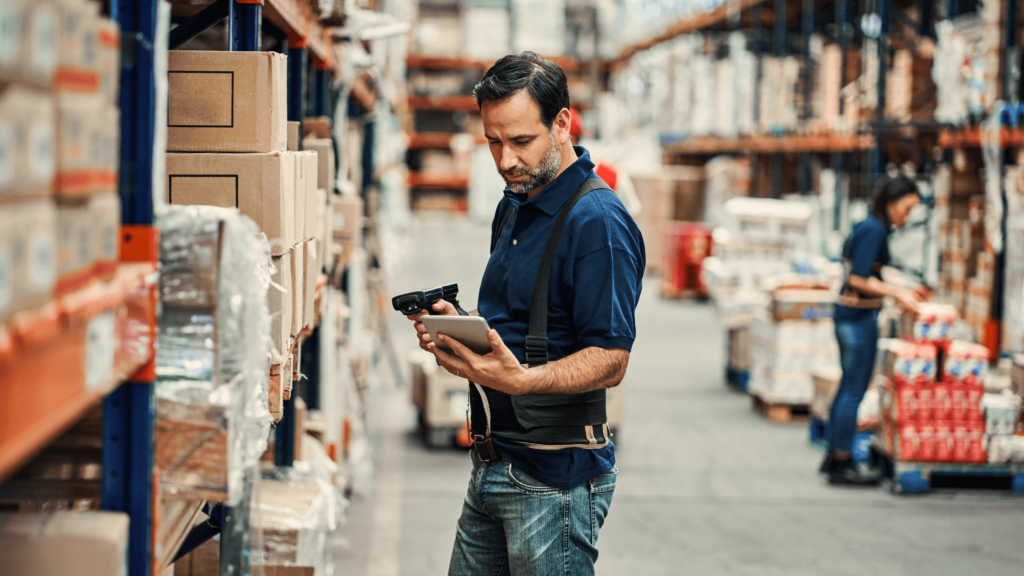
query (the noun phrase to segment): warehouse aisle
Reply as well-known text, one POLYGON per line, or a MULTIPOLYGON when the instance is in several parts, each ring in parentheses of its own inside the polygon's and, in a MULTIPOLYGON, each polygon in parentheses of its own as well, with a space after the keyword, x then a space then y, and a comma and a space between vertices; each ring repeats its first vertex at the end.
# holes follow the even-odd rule
MULTIPOLYGON (((723 385, 723 335, 710 305, 660 300, 654 278, 648 278, 637 315, 638 335, 627 376, 626 421, 616 441, 620 477, 609 519, 601 534, 599 575, 755 574, 760 575, 882 574, 891 575, 1019 574, 1024 558, 1019 539, 1024 531, 1024 499, 997 492, 939 493, 924 497, 895 497, 881 490, 831 488, 813 472, 822 454, 807 444, 805 425, 772 425, 753 413, 746 398, 723 385)), ((407 389, 394 390, 388 375, 372 396, 370 412, 378 475, 375 493, 368 499, 354 501, 349 511, 348 550, 339 554, 337 575, 414 576, 445 574, 453 535, 470 469, 469 458, 462 452, 427 450, 413 432, 415 419, 407 389)), ((394 291, 420 289, 456 280, 460 285, 466 308, 474 307, 490 229, 455 219, 419 218, 409 241, 410 254, 390 284, 394 291)), ((401 357, 415 344, 407 322, 396 314, 391 325, 401 357)))

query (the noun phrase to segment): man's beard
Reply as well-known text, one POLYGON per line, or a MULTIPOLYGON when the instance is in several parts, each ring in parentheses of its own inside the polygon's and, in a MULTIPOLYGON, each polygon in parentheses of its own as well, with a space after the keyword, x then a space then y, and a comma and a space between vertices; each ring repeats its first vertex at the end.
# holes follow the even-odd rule
POLYGON ((508 171, 499 171, 505 181, 509 191, 516 194, 524 194, 535 189, 546 185, 553 179, 561 164, 562 157, 552 130, 550 134, 551 145, 545 156, 534 170, 520 165, 508 171), (529 177, 522 181, 509 181, 510 177, 525 176, 529 177))

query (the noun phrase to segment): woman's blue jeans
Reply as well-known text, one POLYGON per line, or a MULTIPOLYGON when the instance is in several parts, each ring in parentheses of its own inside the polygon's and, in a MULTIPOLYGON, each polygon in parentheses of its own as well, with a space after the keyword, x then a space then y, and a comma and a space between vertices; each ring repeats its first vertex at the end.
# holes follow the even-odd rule
POLYGON ((830 418, 830 439, 833 450, 848 452, 852 450, 853 439, 856 432, 858 409, 869 385, 873 371, 878 348, 878 325, 877 314, 873 311, 852 319, 835 320, 835 329, 838 342, 842 372, 841 382, 831 407, 830 418))

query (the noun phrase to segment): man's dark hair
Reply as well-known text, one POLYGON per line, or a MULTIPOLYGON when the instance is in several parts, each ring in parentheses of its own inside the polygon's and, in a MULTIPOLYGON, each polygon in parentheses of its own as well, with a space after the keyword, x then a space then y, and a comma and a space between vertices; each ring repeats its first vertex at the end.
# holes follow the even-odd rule
POLYGON ((570 107, 570 102, 566 76, 560 66, 530 51, 526 51, 519 54, 507 55, 496 62, 485 74, 483 78, 475 87, 473 93, 479 107, 485 101, 505 99, 524 89, 539 106, 542 123, 550 129, 559 112, 570 107))

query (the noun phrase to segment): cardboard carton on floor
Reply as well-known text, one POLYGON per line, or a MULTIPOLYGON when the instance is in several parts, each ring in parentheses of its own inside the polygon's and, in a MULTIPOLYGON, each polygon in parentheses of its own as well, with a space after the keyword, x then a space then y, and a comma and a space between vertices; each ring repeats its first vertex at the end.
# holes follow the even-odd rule
POLYGON ((168 153, 166 165, 168 177, 167 200, 169 204, 195 205, 196 204, 238 208, 241 213, 252 218, 268 238, 274 256, 285 254, 296 242, 294 188, 295 154, 286 152, 262 154, 198 154, 168 153))
POLYGON ((80 576, 105 576, 127 574, 129 518, 126 514, 118 512, 59 512, 44 514, 0 514, 0 556, 3 560, 2 573, 21 576, 63 576, 69 574, 80 576))
POLYGON ((49 96, 18 87, 9 87, 0 94, 0 198, 15 196, 46 196, 50 194, 55 170, 55 109, 49 96))
POLYGON ((269 52, 218 52, 172 50, 168 57, 169 77, 167 150, 177 152, 230 152, 267 153, 287 150, 287 133, 286 56, 269 52))
POLYGON ((51 296, 56 279, 57 212, 51 200, 41 199, 5 205, 0 210, 0 322, 12 313, 44 304, 51 296))
POLYGON ((304 150, 312 151, 318 154, 318 180, 317 187, 333 192, 335 185, 335 158, 332 140, 328 138, 308 138, 303 142, 304 150))
POLYGON ((50 87, 52 77, 57 65, 57 54, 58 18, 53 4, 48 2, 37 2, 30 0, 8 0, 3 3, 4 7, 2 18, 4 33, 0 45, 0 85, 14 82, 46 90, 50 87))
POLYGON ((292 276, 291 253, 273 257, 275 272, 272 277, 272 284, 268 291, 268 305, 271 316, 271 335, 275 348, 282 354, 287 354, 292 325, 292 291, 294 290, 292 276))
POLYGON ((116 106, 108 102, 102 95, 61 94, 56 97, 57 119, 57 162, 54 189, 56 194, 68 196, 116 191, 117 187, 119 141, 120 137, 120 112, 116 106))

